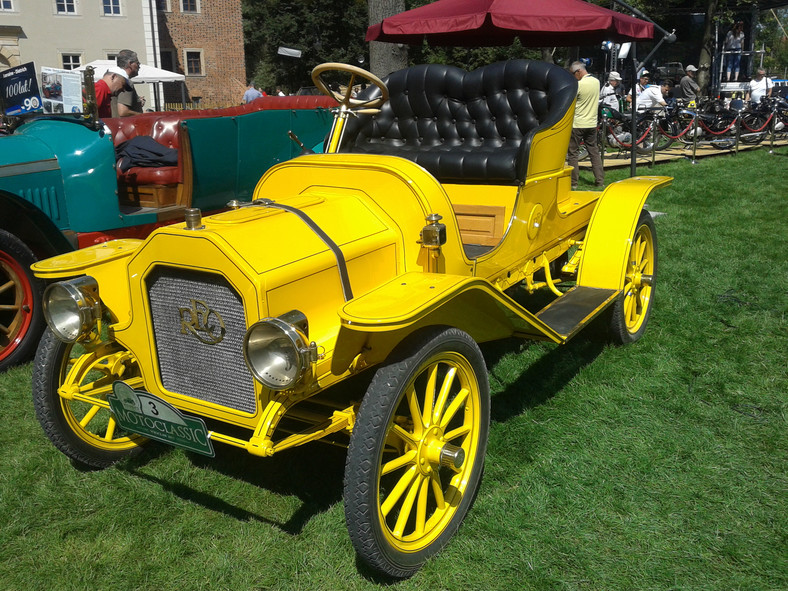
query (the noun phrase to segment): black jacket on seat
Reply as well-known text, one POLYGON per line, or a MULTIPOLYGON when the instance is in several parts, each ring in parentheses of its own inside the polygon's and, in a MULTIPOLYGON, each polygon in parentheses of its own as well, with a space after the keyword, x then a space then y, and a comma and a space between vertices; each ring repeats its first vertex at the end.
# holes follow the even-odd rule
MULTIPOLYGON (((440 181, 445 183, 518 184, 526 179, 529 146, 535 133, 558 123, 575 102, 578 84, 573 76, 560 67, 544 62, 524 60, 512 60, 492 64, 470 72, 455 67, 442 65, 421 65, 394 72, 385 79, 391 97, 377 115, 362 115, 348 120, 341 152, 394 155, 412 160, 427 170, 440 181)), ((358 99, 371 98, 381 93, 376 87, 369 87, 358 99)))

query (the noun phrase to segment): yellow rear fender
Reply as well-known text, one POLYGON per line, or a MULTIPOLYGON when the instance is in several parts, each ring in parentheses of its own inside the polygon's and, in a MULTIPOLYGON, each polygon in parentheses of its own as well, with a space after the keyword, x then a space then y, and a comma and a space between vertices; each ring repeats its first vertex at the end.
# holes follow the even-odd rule
POLYGON ((603 193, 596 206, 590 221, 584 242, 577 282, 579 286, 621 290, 624 286, 627 258, 638 219, 648 197, 653 190, 671 185, 672 177, 650 176, 648 177, 635 177, 611 184, 603 193))

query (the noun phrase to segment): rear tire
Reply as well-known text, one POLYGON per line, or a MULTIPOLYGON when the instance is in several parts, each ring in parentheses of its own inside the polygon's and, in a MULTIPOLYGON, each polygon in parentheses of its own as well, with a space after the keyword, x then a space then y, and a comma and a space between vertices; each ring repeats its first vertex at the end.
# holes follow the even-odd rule
POLYGON ((628 257, 622 294, 613 306, 609 326, 612 339, 619 344, 630 344, 640 339, 644 333, 653 307, 657 275, 657 238, 653 220, 648 211, 642 210, 634 232, 628 257))

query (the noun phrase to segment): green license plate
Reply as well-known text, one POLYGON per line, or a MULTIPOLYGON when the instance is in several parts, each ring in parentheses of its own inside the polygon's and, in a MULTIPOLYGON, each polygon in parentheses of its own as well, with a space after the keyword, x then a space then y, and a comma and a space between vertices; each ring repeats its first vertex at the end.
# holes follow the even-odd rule
POLYGON ((206 424, 202 419, 184 415, 177 409, 160 398, 144 391, 134 389, 122 381, 115 381, 113 385, 113 391, 108 396, 110 407, 119 426, 128 431, 177 447, 200 454, 213 457, 215 454, 206 424))

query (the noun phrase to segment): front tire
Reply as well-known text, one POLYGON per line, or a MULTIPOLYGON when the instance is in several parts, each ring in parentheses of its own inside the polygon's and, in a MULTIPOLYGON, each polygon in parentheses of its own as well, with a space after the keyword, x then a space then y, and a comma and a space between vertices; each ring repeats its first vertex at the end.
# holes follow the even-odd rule
POLYGON ((393 353, 391 362, 378 369, 362 402, 352 434, 346 464, 344 492, 346 521, 351 540, 360 558, 378 572, 394 578, 404 578, 413 575, 427 559, 439 551, 455 533, 473 502, 481 478, 489 428, 490 407, 487 371, 480 349, 468 334, 453 328, 442 328, 415 335, 401 344, 393 353))
POLYGON ((642 210, 640 214, 632 240, 625 273, 624 288, 619 298, 613 306, 610 324, 611 335, 614 341, 620 344, 634 343, 641 338, 645 331, 653 306, 657 275, 657 238, 653 219, 648 211, 642 210))
POLYGON ((103 469, 123 459, 139 454, 146 439, 139 435, 122 431, 105 404, 107 395, 112 391, 112 382, 122 380, 133 386, 142 385, 136 360, 115 342, 94 340, 86 345, 63 343, 47 328, 39 346, 35 360, 32 383, 34 404, 36 415, 46 435, 55 446, 75 463, 94 469, 103 469), (95 402, 73 399, 74 394, 91 395, 95 402))
POLYGON ((34 276, 29 266, 38 260, 32 251, 20 239, 6 231, 0 229, 0 372, 29 359, 34 351, 45 325, 41 307, 44 288, 44 282, 34 276))

